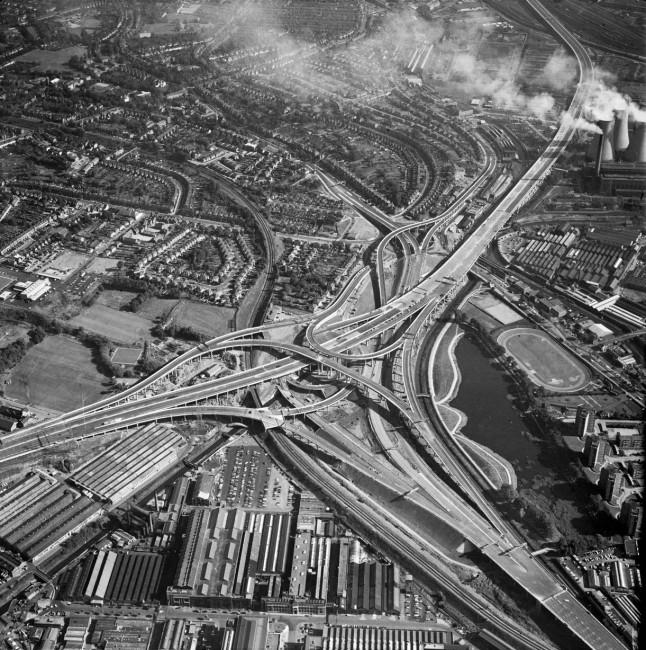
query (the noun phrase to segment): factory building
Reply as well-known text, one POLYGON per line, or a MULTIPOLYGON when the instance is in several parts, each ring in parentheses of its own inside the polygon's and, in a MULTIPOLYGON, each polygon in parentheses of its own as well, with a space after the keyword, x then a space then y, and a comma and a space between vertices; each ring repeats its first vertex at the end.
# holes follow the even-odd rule
POLYGON ((359 564, 351 563, 348 578, 347 607, 348 611, 399 614, 400 610, 400 582, 399 567, 391 564, 383 564, 375 560, 359 564))
POLYGON ((151 424, 143 428, 132 431, 98 457, 85 464, 71 475, 70 480, 84 490, 88 491, 103 500, 115 504, 124 500, 139 488, 157 475, 161 470, 177 461, 179 457, 180 448, 185 445, 185 440, 180 434, 165 425, 151 424))
POLYGON ((66 574, 61 583, 61 592, 64 598, 75 601, 83 601, 98 605, 106 603, 137 603, 150 602, 157 592, 163 565, 163 555, 152 552, 129 552, 106 550, 88 556, 66 574))
POLYGON ((40 279, 29 284, 18 296, 23 300, 34 302, 51 290, 50 280, 47 278, 40 279))
POLYGON ((211 498, 215 480, 215 475, 210 473, 203 473, 198 476, 193 487, 191 503, 194 505, 202 505, 207 506, 211 504, 211 498))
POLYGON ((168 602, 175 605, 187 605, 205 607, 229 607, 235 602, 247 607, 254 596, 257 576, 261 575, 268 580, 270 595, 279 595, 281 584, 280 576, 286 569, 291 523, 291 513, 249 512, 239 509, 222 509, 196 509, 191 512, 173 585, 167 591, 168 602))
POLYGON ((470 645, 458 645, 453 643, 453 636, 451 631, 407 628, 401 629, 390 629, 380 626, 368 627, 359 623, 355 625, 335 625, 325 626, 323 637, 323 650, 353 650, 357 648, 368 648, 376 650, 424 650, 432 648, 438 650, 449 650, 453 649, 468 650, 470 645))
POLYGON ((237 619, 237 625, 232 650, 262 650, 265 648, 268 631, 268 621, 266 617, 259 618, 253 617, 242 616, 237 619))
POLYGON ((646 122, 636 121, 631 129, 627 110, 615 111, 615 119, 598 121, 597 124, 601 131, 593 140, 588 151, 588 158, 594 158, 596 175, 599 180, 599 190, 605 194, 641 200, 646 189, 646 122))
POLYGON ((65 650, 83 650, 86 646, 86 640, 92 620, 89 616, 80 616, 76 615, 69 618, 67 626, 64 633, 65 650))
POLYGON ((0 541, 26 558, 37 562, 51 552, 76 531, 98 517, 102 511, 101 505, 69 487, 44 474, 36 473, 29 474, 0 493, 0 541))

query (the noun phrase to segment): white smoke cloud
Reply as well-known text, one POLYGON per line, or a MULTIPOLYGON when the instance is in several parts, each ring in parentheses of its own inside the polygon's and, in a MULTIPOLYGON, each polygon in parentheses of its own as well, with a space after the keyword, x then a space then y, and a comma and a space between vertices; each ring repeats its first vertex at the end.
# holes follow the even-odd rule
POLYGON ((547 86, 557 91, 567 91, 574 88, 578 79, 578 71, 575 59, 560 52, 555 52, 549 59, 538 80, 542 84, 547 86))
POLYGON ((581 117, 575 119, 568 113, 563 113, 561 119, 562 124, 572 125, 576 129, 580 131, 584 131, 597 134, 601 134, 602 130, 594 123, 588 121, 581 117))
MULTIPOLYGON (((597 133, 601 132, 596 122, 602 120, 611 120, 615 118, 618 111, 628 111, 629 118, 639 122, 646 121, 646 111, 629 96, 618 91, 615 87, 608 85, 607 81, 613 78, 611 74, 598 71, 596 80, 590 83, 588 87, 588 96, 584 105, 581 118, 575 120, 576 129, 597 133)), ((563 114, 563 121, 573 119, 567 114, 563 114)))
POLYGON ((549 112, 555 107, 555 99, 548 93, 540 93, 536 95, 529 95, 523 92, 517 84, 509 78, 508 63, 500 62, 499 66, 492 68, 489 63, 486 67, 471 54, 461 53, 454 57, 452 68, 452 75, 474 95, 485 95, 491 97, 495 106, 510 110, 524 111, 542 120, 547 119, 549 112))
POLYGON ((542 93, 526 99, 526 108, 531 114, 544 121, 549 113, 554 109, 555 101, 553 97, 547 93, 542 93))

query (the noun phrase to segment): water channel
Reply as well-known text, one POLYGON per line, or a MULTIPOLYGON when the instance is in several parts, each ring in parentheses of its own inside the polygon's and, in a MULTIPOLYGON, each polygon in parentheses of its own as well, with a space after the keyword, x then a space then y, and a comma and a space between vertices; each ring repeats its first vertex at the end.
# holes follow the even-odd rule
POLYGON ((544 469, 539 462, 539 447, 531 438, 528 427, 512 400, 510 395, 511 385, 501 371, 492 364, 485 350, 481 348, 470 333, 461 338, 456 347, 455 354, 461 376, 461 382, 456 396, 450 404, 464 413, 467 417, 467 422, 461 431, 465 436, 487 447, 507 460, 514 466, 520 483, 530 482, 535 475, 542 474, 544 469))

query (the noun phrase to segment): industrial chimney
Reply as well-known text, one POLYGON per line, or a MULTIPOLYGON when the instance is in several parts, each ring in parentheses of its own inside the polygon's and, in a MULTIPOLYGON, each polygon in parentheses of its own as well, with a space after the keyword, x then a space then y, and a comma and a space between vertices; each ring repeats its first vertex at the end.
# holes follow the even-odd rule
POLYGON ((635 162, 646 163, 646 122, 642 121, 636 121, 633 133, 630 139, 630 144, 625 156, 628 161, 635 162))
POLYGON ((628 118, 628 110, 615 111, 616 119, 614 129, 614 148, 617 156, 627 150, 629 145, 628 118))
POLYGON ((614 119, 612 120, 601 120, 597 121, 597 124, 602 131, 602 137, 597 155, 596 168, 596 173, 599 174, 600 168, 602 162, 614 161, 614 155, 612 143, 613 135, 614 119))
POLYGON ((595 133, 586 150, 585 155, 587 161, 596 161, 602 137, 600 133, 595 133))

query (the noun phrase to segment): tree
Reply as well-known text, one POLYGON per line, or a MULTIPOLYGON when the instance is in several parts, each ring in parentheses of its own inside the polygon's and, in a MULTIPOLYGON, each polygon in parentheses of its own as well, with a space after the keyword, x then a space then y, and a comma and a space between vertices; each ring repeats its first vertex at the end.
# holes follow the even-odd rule
POLYGON ((511 503, 517 499, 519 495, 515 488, 510 485, 506 484, 502 485, 498 492, 500 498, 510 503, 511 503))
POLYGON ((34 344, 38 344, 46 338, 47 334, 43 327, 37 326, 29 332, 29 336, 31 340, 34 344))

